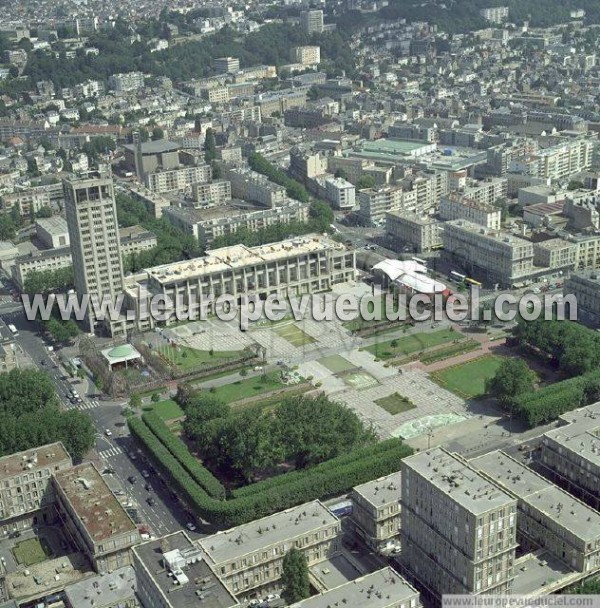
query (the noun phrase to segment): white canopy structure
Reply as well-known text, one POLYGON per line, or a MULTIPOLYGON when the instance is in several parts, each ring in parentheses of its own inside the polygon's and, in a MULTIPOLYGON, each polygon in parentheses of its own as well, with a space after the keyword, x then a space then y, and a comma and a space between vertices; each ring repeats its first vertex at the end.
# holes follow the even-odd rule
POLYGON ((403 261, 390 259, 386 259, 374 266, 371 270, 384 274, 388 280, 400 286, 409 291, 427 294, 447 293, 448 289, 446 285, 426 275, 428 269, 423 265, 414 261, 403 261))

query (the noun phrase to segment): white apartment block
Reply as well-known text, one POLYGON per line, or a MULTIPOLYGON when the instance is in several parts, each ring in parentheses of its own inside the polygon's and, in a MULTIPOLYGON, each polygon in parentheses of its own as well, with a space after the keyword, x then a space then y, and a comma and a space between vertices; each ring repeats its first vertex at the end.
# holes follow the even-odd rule
POLYGON ((303 223, 308 220, 309 208, 307 204, 302 203, 288 199, 288 204, 274 208, 258 208, 245 205, 235 206, 231 204, 217 206, 206 209, 198 209, 171 207, 165 210, 164 215, 171 223, 179 228, 184 232, 197 238, 203 245, 210 246, 215 238, 234 233, 241 229, 254 232, 276 224, 287 224, 293 222, 299 222, 303 223))
POLYGON ((218 205, 225 203, 232 199, 231 182, 226 180, 218 180, 208 183, 196 183, 192 185, 192 198, 195 207, 218 205))
POLYGON ((108 80, 109 86, 111 89, 117 92, 127 92, 137 90, 144 87, 144 74, 140 72, 131 72, 125 73, 111 75, 108 80))
POLYGON ((14 206, 18 205, 21 216, 29 218, 32 214, 36 213, 43 207, 50 207, 51 201, 49 190, 37 188, 27 188, 29 189, 7 194, 3 194, 1 198, 2 202, 2 208, 4 213, 9 212, 14 206))
POLYGON ((482 203, 465 195, 454 192, 446 195, 441 198, 439 210, 440 219, 449 220, 464 219, 493 230, 499 230, 501 227, 501 209, 487 203, 482 203))
POLYGON ((508 180, 503 177, 498 177, 494 178, 489 178, 480 182, 469 182, 466 187, 460 191, 466 197, 479 203, 486 205, 493 205, 499 199, 507 197, 508 180))
POLYGON ((71 251, 70 247, 62 247, 64 248, 51 249, 43 251, 37 251, 17 257, 14 264, 11 268, 11 276, 22 290, 28 274, 32 272, 55 271, 60 269, 69 267, 73 264, 71 251))
POLYGON ((401 508, 400 503, 401 481, 401 472, 396 472, 389 475, 355 487, 350 494, 353 505, 351 520, 355 527, 357 535, 363 539, 368 547, 377 550, 391 548, 400 545, 401 508))
POLYGON ((236 297, 256 294, 265 298, 272 294, 285 297, 330 290, 334 284, 354 281, 356 276, 355 253, 331 238, 314 234, 250 248, 242 244, 206 251, 206 256, 147 269, 147 289, 143 295, 135 288, 126 291, 130 306, 139 312, 145 304, 140 303, 139 298, 162 293, 173 302, 180 301, 182 310, 199 315, 202 306, 213 293, 216 298, 222 295, 236 297))
POLYGON ((292 48, 292 60, 303 65, 312 65, 319 64, 321 59, 320 50, 320 46, 301 46, 292 48))
POLYGON ((387 235, 392 244, 394 250, 399 251, 403 246, 408 245, 412 246, 416 252, 427 252, 442 248, 442 224, 436 220, 431 216, 421 216, 409 211, 392 211, 385 214, 385 227, 387 235))
POLYGON ((544 241, 534 243, 534 265, 553 269, 557 272, 560 270, 573 270, 577 264, 577 245, 561 238, 555 238, 544 241))
POLYGON ((239 58, 229 57, 222 57, 214 60, 214 67, 218 75, 219 74, 226 74, 238 72, 240 69, 240 63, 239 58))
POLYGON ((402 516, 401 535, 403 564, 420 583, 436 596, 448 593, 453 594, 510 593, 514 576, 516 533, 517 500, 459 458, 440 448, 419 452, 401 462, 402 483, 401 502, 402 516))
POLYGON ((174 169, 156 171, 145 175, 146 185, 151 192, 160 194, 177 191, 183 192, 190 191, 194 183, 203 182, 207 182, 211 179, 212 171, 210 165, 198 165, 196 166, 186 166, 174 169))
POLYGON ((561 485, 565 485, 570 492, 576 494, 597 510, 600 508, 600 447, 598 437, 600 433, 600 402, 591 405, 560 416, 561 426, 555 429, 548 431, 543 435, 542 444, 541 464, 550 472, 561 485))
POLYGON ((231 182, 231 192, 233 197, 257 203, 267 207, 273 207, 285 204, 287 198, 286 189, 272 182, 265 176, 252 170, 241 168, 232 168, 225 171, 225 178, 231 182))
POLYGON ((48 218, 41 218, 35 221, 36 236, 46 247, 51 248, 68 247, 70 244, 69 239, 68 226, 66 220, 59 216, 55 216, 48 218))
MULTIPOLYGON (((405 194, 401 185, 391 185, 376 189, 366 189, 360 190, 358 194, 359 202, 359 213, 365 220, 371 224, 376 224, 383 221, 387 212, 406 210, 405 205, 405 194)), ((416 206, 416 198, 413 196, 411 201, 406 205, 412 212, 416 206)))
POLYGON ((442 239, 445 251, 466 267, 473 270, 478 269, 479 273, 485 276, 487 281, 505 286, 512 286, 526 279, 532 273, 534 255, 532 243, 508 233, 490 230, 466 220, 455 220, 444 223, 442 231, 442 239))
POLYGON ((517 534, 550 551, 553 555, 579 572, 590 573, 600 570, 600 514, 504 452, 494 451, 469 461, 469 465, 486 475, 510 495, 518 499, 517 534))
MULTIPOLYGON (((110 175, 95 173, 82 177, 77 177, 65 180, 65 208, 70 238, 76 291, 80 296, 86 293, 90 296, 114 298, 123 291, 123 273, 113 181, 110 175)), ((95 331, 98 325, 92 310, 89 306, 87 320, 90 331, 95 331)))
POLYGON ((300 15, 300 24, 304 32, 309 35, 315 33, 322 33, 324 28, 324 15, 323 10, 308 10, 306 11, 302 11, 300 15))
POLYGON ((335 556, 341 551, 341 522, 325 507, 318 501, 313 501, 231 529, 200 539, 197 543, 203 551, 207 562, 234 595, 249 598, 278 588, 282 573, 283 558, 292 547, 300 550, 305 555, 309 567, 335 556))
POLYGON ((575 296, 577 300, 577 306, 578 320, 600 327, 600 270, 588 270, 574 273, 565 281, 564 290, 564 296, 571 294, 575 296))
POLYGON ((25 529, 32 526, 48 524, 53 521, 52 506, 55 496, 51 481, 52 474, 72 467, 72 461, 61 442, 57 442, 6 456, 0 458, 0 536, 15 530, 25 529))
POLYGON ((497 6, 499 7, 484 8, 480 10, 480 15, 485 19, 490 22, 499 24, 507 20, 509 16, 509 6, 497 6))
POLYGON ((350 210, 354 208, 355 204, 355 186, 346 180, 341 178, 334 178, 325 179, 325 192, 327 200, 337 209, 344 210, 350 210))

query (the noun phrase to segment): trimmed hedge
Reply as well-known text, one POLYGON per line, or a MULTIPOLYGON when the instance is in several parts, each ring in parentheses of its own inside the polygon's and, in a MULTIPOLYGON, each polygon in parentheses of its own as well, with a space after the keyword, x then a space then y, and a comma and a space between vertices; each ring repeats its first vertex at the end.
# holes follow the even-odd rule
POLYGON ((183 441, 173 434, 160 417, 154 411, 143 414, 142 419, 152 432, 163 444, 203 490, 211 497, 220 500, 226 499, 226 490, 219 480, 192 455, 183 441))
POLYGON ((143 419, 135 417, 128 421, 132 433, 145 447, 167 481, 173 484, 182 496, 201 518, 218 526, 229 527, 248 522, 311 500, 335 496, 348 491, 355 486, 398 470, 402 459, 412 454, 412 450, 396 438, 331 460, 306 471, 282 476, 287 483, 267 484, 249 495, 235 497, 229 500, 217 500, 209 496, 205 491, 152 431, 143 419))

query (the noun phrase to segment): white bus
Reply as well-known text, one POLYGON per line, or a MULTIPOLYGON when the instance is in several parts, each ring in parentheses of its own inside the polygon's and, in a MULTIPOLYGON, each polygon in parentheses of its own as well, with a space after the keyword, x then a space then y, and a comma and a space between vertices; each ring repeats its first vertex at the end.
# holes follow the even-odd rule
POLYGON ((19 335, 18 332, 18 331, 14 324, 8 324, 8 327, 11 332, 15 337, 19 335))
POLYGON ((463 282, 467 278, 466 275, 461 274, 455 271, 450 271, 450 278, 454 280, 456 282, 463 282))
POLYGON ((427 261, 416 257, 413 257, 412 260, 413 261, 424 266, 427 266, 427 261))

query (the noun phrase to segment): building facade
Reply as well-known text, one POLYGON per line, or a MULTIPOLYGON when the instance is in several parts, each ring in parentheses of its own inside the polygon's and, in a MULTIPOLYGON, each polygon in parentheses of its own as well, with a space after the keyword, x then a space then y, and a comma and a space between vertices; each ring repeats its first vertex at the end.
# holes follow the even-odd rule
POLYGON ((485 203, 478 202, 477 200, 458 193, 451 193, 442 197, 440 202, 439 213, 442 220, 449 220, 464 219, 493 230, 499 230, 501 227, 501 211, 498 207, 485 203))
POLYGON ((416 252, 427 252, 442 248, 442 239, 441 235, 442 227, 441 223, 430 216, 419 216, 409 211, 392 211, 385 214, 385 223, 386 233, 393 249, 399 252, 406 243, 415 249, 416 252))

